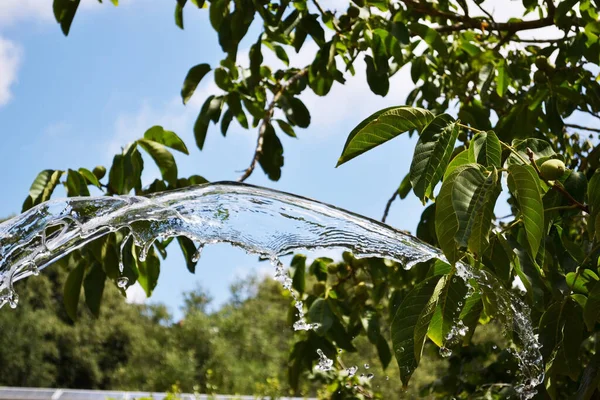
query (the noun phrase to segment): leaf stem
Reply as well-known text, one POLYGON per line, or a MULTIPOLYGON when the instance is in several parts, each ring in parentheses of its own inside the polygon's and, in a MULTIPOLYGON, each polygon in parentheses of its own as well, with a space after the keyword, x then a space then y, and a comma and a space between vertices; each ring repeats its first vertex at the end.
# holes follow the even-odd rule
POLYGON ((544 209, 544 212, 556 211, 561 210, 574 209, 579 207, 575 204, 572 204, 568 206, 560 206, 544 209))
POLYGON ((471 130, 478 133, 482 133, 485 132, 485 131, 477 129, 467 125, 463 124, 459 122, 456 122, 456 126, 457 125, 463 128, 471 130))
POLYGON ((515 148, 510 145, 509 145, 502 141, 500 141, 500 144, 513 153, 523 164, 527 164, 527 162, 515 148))

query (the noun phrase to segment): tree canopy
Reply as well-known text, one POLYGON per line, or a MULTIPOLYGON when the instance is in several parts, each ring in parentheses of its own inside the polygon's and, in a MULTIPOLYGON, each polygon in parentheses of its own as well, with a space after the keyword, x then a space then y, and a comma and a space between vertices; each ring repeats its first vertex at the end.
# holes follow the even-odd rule
MULTIPOLYGON (((449 361, 448 379, 433 383, 427 390, 436 397, 510 396, 519 375, 515 366, 509 367, 511 347, 519 347, 518 337, 507 337, 507 348, 498 354, 487 348, 486 366, 471 375, 462 373, 478 355, 471 341, 479 327, 512 317, 498 307, 494 291, 478 286, 471 293, 454 279, 456 262, 465 262, 509 288, 519 278, 541 343, 546 376, 538 396, 590 398, 598 394, 600 354, 597 347, 600 288, 598 239, 600 199, 598 194, 600 149, 592 134, 599 133, 600 85, 598 76, 600 57, 598 1, 521 1, 522 12, 498 21, 485 2, 349 0, 341 10, 329 10, 317 0, 276 1, 180 0, 175 3, 175 23, 183 29, 185 12, 207 12, 225 56, 219 65, 197 64, 183 78, 181 97, 186 104, 203 78, 211 73, 220 92, 208 97, 199 111, 194 130, 196 144, 201 150, 212 125, 218 124, 224 136, 234 118, 241 127, 258 130, 254 155, 239 180, 250 178, 258 164, 271 181, 281 178, 285 152, 277 135, 295 136, 296 129, 310 127, 310 111, 299 97, 305 90, 327 97, 333 84, 343 84, 360 67, 365 69, 369 88, 381 97, 395 90, 389 79, 402 68, 409 68, 414 87, 403 106, 393 105, 360 122, 340 147, 339 166, 403 133, 418 135, 410 171, 401 173, 383 218, 394 200, 413 192, 426 205, 415 233, 419 238, 442 249, 449 263, 425 262, 406 272, 399 264, 377 259, 357 260, 347 253, 340 262, 319 258, 308 266, 299 254, 292 263, 293 288, 308 306, 309 319, 321 322, 321 329, 296 335, 287 366, 290 387, 297 390, 303 372, 311 371, 318 358, 317 349, 334 359, 339 349, 354 353, 359 338, 367 338, 385 369, 395 355, 403 385, 407 385, 418 366, 425 343, 433 343, 449 361), (288 53, 302 51, 311 42, 317 47, 310 65, 291 65, 288 53), (462 340, 447 344, 445 340, 457 317, 466 328, 462 340), (248 51, 249 60, 241 60, 239 48, 247 33, 260 31, 248 51), (277 69, 264 63, 266 51, 272 51, 285 67, 277 69), (497 200, 509 202, 510 215, 495 215, 497 200)), ((46 170, 37 177, 24 204, 23 210, 50 198, 56 185, 65 184, 69 196, 89 195, 88 185, 95 185, 108 195, 135 193, 142 195, 207 182, 199 175, 181 179, 170 149, 187 153, 187 147, 175 133, 155 125, 116 155, 110 168, 46 170), (140 185, 144 151, 159 167, 162 177, 147 187, 140 185)), ((114 234, 73 255, 64 295, 67 314, 76 319, 82 286, 87 307, 98 316, 106 278, 117 282, 117 255, 124 237, 114 234)), ((165 258, 168 241, 157 241, 144 263, 137 258, 135 248, 126 243, 126 274, 131 282, 137 280, 150 296, 158 278, 161 257, 165 258)), ((372 397, 364 380, 352 386, 342 368, 325 380, 331 398, 372 397)), ((80 0, 54 0, 54 13, 64 33, 68 34, 80 0)), ((194 244, 185 238, 177 239, 192 273, 196 265, 194 244)))

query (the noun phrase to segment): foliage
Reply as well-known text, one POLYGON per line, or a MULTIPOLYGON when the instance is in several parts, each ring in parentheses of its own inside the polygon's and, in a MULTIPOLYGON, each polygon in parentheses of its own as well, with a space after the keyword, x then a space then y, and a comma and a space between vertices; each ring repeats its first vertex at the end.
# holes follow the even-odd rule
MULTIPOLYGON (((363 59, 367 82, 374 93, 384 96, 391 90, 390 77, 408 64, 416 88, 407 96, 407 106, 388 108, 372 115, 352 130, 338 160, 338 166, 405 132, 418 135, 411 169, 391 198, 404 197, 412 190, 426 205, 416 236, 442 249, 450 264, 438 262, 424 263, 407 272, 397 263, 379 260, 356 260, 347 254, 341 262, 322 259, 308 269, 298 257, 293 265, 294 288, 305 300, 310 318, 322 323, 320 330, 296 336, 288 366, 290 386, 296 389, 317 360, 317 347, 332 359, 340 348, 351 353, 365 336, 385 369, 394 354, 402 381, 407 384, 429 346, 438 346, 446 356, 452 350, 450 378, 429 388, 437 396, 469 397, 487 390, 490 396, 507 397, 517 371, 507 354, 469 345, 478 325, 511 316, 499 314, 488 290, 476 291, 459 305, 464 288, 453 285, 454 264, 460 260, 498 279, 507 288, 518 278, 523 284, 540 339, 546 369, 545 394, 552 398, 597 396, 600 377, 596 347, 598 332, 598 280, 600 185, 600 148, 577 131, 599 132, 597 128, 571 124, 567 119, 583 115, 596 119, 600 110, 600 85, 596 75, 600 57, 598 2, 593 0, 553 2, 521 1, 528 18, 518 15, 506 22, 495 21, 482 2, 446 1, 442 2, 354 0, 341 12, 326 11, 317 0, 275 1, 177 1, 175 21, 183 29, 185 11, 205 7, 226 56, 212 74, 222 92, 207 98, 193 127, 197 146, 202 149, 211 123, 219 123, 224 136, 234 118, 242 127, 259 129, 254 158, 240 180, 250 177, 258 163, 271 180, 279 179, 284 161, 280 133, 296 136, 296 129, 310 126, 310 112, 299 97, 306 89, 325 97, 335 82, 343 84, 363 59), (310 65, 289 66, 288 51, 299 51, 312 41, 318 48, 310 65), (249 68, 238 57, 238 48, 251 26, 262 26, 261 33, 249 50, 249 68), (490 363, 469 382, 461 373, 469 360, 482 356, 490 363), (459 343, 443 342, 457 315, 469 331, 459 343), (552 26, 562 36, 549 39, 525 39, 522 32, 552 26), (263 63, 263 51, 273 51, 286 67, 276 70, 263 63), (495 215, 497 199, 507 199, 511 214, 506 217, 495 215), (545 163, 557 159, 566 165, 561 177, 558 162, 545 163)), ((36 178, 23 209, 47 200, 62 179, 69 195, 89 195, 88 185, 96 186, 107 194, 145 194, 206 182, 202 177, 178 178, 176 163, 168 148, 187 153, 187 148, 174 133, 155 126, 115 157, 107 177, 103 168, 62 171, 45 170, 36 178), (140 182, 143 160, 141 148, 160 168, 162 177, 143 189, 140 182)), ((112 235, 74 255, 65 303, 72 318, 77 314, 81 283, 89 310, 98 312, 105 277, 117 281, 117 252, 124 236, 112 235)), ((143 263, 126 240, 126 275, 131 283, 137 279, 149 295, 158 280, 160 258, 166 256, 167 241, 159 241, 143 263)), ((368 396, 369 382, 357 382, 359 392, 349 391, 340 375, 310 376, 327 384, 331 396, 368 396)), ((68 33, 79 1, 54 0, 54 11, 64 33, 68 33)), ((185 104, 211 67, 201 63, 191 69, 183 83, 182 98, 185 104)), ((195 268, 193 243, 180 239, 190 272, 195 268)), ((506 345, 519 347, 511 337, 506 345)))

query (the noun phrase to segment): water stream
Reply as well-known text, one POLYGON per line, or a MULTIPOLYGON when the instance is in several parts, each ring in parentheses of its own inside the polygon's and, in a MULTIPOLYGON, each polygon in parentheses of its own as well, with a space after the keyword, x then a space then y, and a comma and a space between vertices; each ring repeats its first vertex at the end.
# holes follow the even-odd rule
MULTIPOLYGON (((136 245, 141 248, 141 259, 158 237, 164 239, 175 236, 187 236, 199 245, 198 258, 203 245, 224 242, 244 249, 248 252, 270 258, 276 267, 275 277, 289 290, 291 281, 279 260, 281 256, 298 251, 331 248, 339 248, 351 251, 355 256, 388 258, 400 263, 408 270, 417 263, 436 258, 445 259, 440 251, 412 236, 370 219, 332 206, 298 196, 250 185, 227 182, 220 182, 147 196, 78 197, 48 201, 0 224, 0 307, 6 304, 16 307, 18 298, 13 288, 14 282, 33 275, 60 258, 99 237, 118 230, 124 230, 130 233, 136 245), (51 226, 61 228, 49 235, 45 233, 51 226)), ((527 306, 517 297, 507 290, 492 276, 463 264, 457 264, 457 275, 466 281, 473 280, 495 293, 498 311, 513 318, 507 318, 507 327, 518 336, 522 349, 513 352, 521 368, 522 382, 518 388, 523 398, 533 396, 535 386, 542 382, 544 368, 538 342, 532 327, 527 306)), ((296 303, 301 316, 294 329, 313 329, 314 325, 306 323, 303 317, 301 303, 296 303)), ((126 279, 121 279, 118 286, 126 287, 128 283, 126 279)))

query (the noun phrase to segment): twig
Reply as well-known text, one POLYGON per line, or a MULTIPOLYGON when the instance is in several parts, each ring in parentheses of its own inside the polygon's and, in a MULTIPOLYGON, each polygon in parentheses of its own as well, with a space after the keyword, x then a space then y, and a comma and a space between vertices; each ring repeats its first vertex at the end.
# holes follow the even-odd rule
MULTIPOLYGON (((321 15, 323 19, 324 21, 325 19, 326 13, 324 9, 323 9, 318 0, 312 0, 314 4, 317 8, 321 15)), ((337 26, 337 24, 334 19, 332 24, 335 30, 338 34, 341 34, 342 33, 341 29, 337 26)))
POLYGON ((284 84, 280 88, 275 94, 265 113, 265 115, 259 128, 257 143, 252 161, 251 161, 250 165, 238 179, 238 182, 243 182, 252 174, 261 155, 263 150, 264 136, 267 129, 271 122, 276 104, 289 86, 306 74, 308 71, 308 66, 299 71, 284 84))
POLYGON ((576 200, 568 191, 557 182, 555 182, 552 184, 546 179, 542 175, 534 159, 534 155, 533 151, 529 148, 527 148, 527 154, 529 158, 531 164, 540 178, 550 187, 551 187, 558 191, 571 202, 571 204, 583 211, 589 214, 589 208, 585 205, 576 200))
POLYGON ((392 204, 395 200, 398 195, 398 190, 396 189, 393 194, 387 202, 381 222, 385 223, 387 218, 392 204))
POLYGON ((600 129, 596 128, 592 128, 579 125, 575 124, 564 124, 565 127, 573 128, 578 129, 585 130, 593 132, 600 133, 600 129))
POLYGON ((468 125, 463 124, 459 122, 457 122, 456 125, 466 129, 468 129, 478 133, 481 133, 486 132, 472 127, 468 125))
POLYGON ((477 2, 475 2, 478 7, 483 13, 487 15, 489 19, 493 26, 495 23, 495 21, 493 15, 483 8, 483 7, 480 3, 480 2, 475 1, 477 2))
POLYGON ((587 113, 592 116, 598 119, 600 119, 600 115, 597 114, 592 112, 593 111, 586 110, 578 106, 577 109, 578 110, 581 112, 583 112, 587 113))
POLYGON ((532 38, 530 39, 515 37, 511 39, 511 41, 529 43, 558 43, 574 37, 572 36, 567 36, 562 38, 544 39, 536 39, 532 38))

